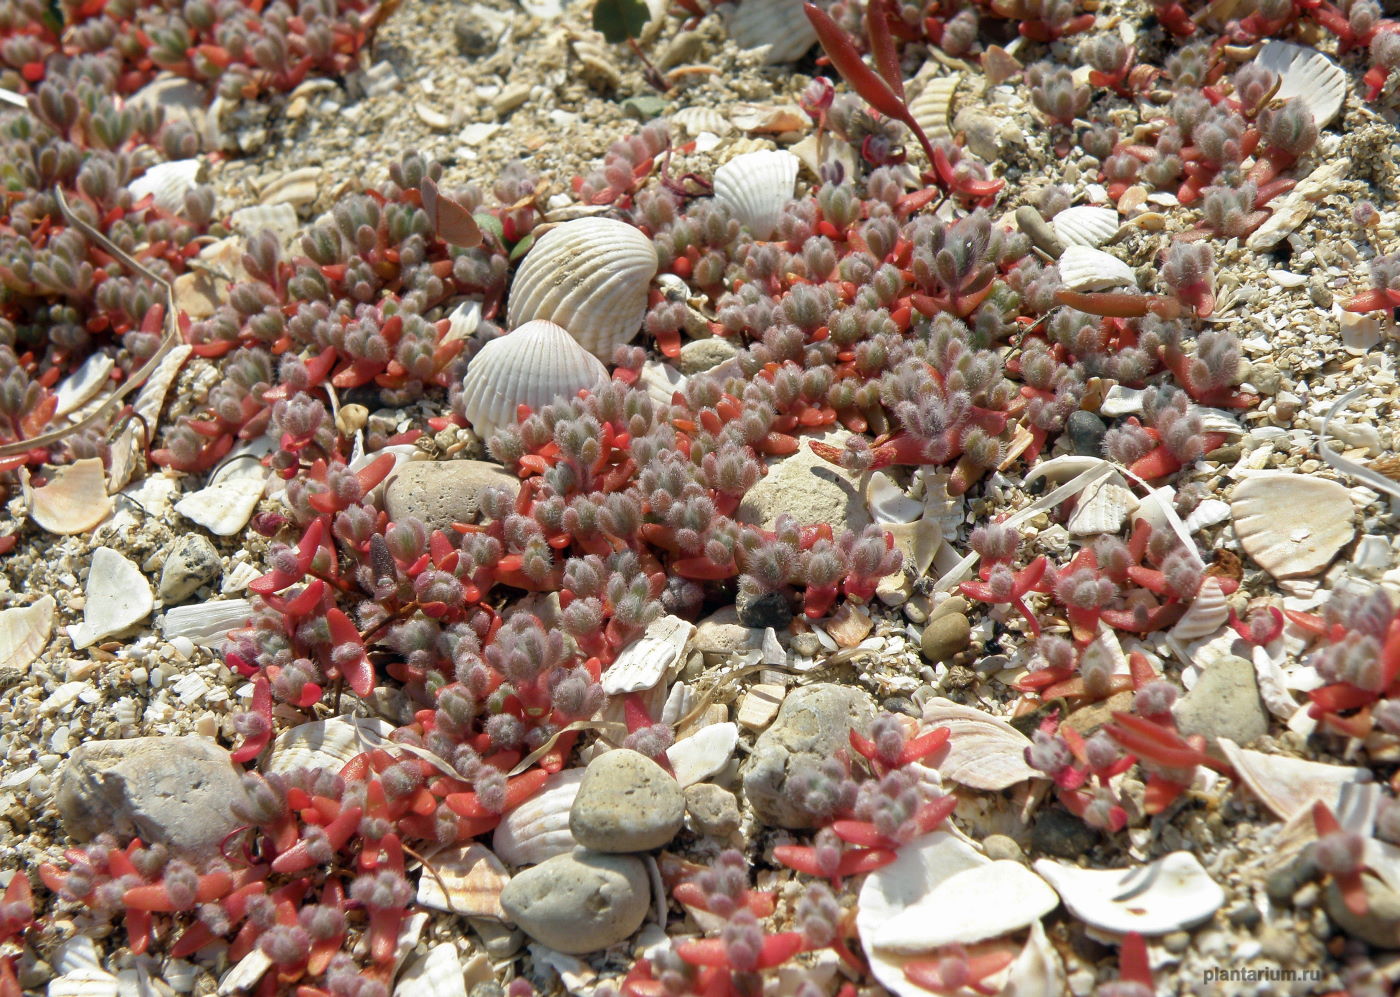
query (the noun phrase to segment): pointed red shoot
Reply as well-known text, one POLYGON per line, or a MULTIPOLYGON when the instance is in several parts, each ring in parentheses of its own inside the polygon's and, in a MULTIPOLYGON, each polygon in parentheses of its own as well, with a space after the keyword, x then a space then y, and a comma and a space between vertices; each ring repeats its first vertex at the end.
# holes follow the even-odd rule
POLYGON ((353 692, 362 698, 368 697, 374 689, 374 671, 367 658, 361 636, 351 620, 338 608, 331 608, 326 613, 332 646, 331 653, 332 664, 340 673, 353 692))
POLYGON ((1153 988, 1153 983, 1146 943, 1142 935, 1136 932, 1130 932, 1124 936, 1120 950, 1120 981, 1139 983, 1149 988, 1153 988))
POLYGON ((247 736, 241 746, 229 755, 233 761, 240 764, 252 760, 264 749, 271 739, 274 724, 272 716, 270 683, 266 677, 260 675, 254 682, 254 690, 250 708, 250 712, 262 717, 264 722, 260 733, 247 736))

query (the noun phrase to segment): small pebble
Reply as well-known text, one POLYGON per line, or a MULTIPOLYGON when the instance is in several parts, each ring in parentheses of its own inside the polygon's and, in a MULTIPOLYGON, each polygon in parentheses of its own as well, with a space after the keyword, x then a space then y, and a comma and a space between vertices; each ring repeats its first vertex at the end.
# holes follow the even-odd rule
POLYGON ((988 836, 982 840, 983 849, 989 859, 1014 861, 1025 864, 1026 856, 1016 841, 1007 835, 994 834, 988 836))
POLYGON ((178 604, 194 594, 201 586, 217 579, 222 574, 222 565, 219 553, 210 540, 202 534, 189 533, 179 538, 165 558, 158 586, 158 595, 166 606, 178 604))
POLYGON ((500 894, 500 905, 515 924, 534 940, 566 954, 582 954, 601 950, 627 938, 641 926, 649 909, 650 885, 644 864, 633 856, 604 854, 577 849, 571 853, 557 855, 514 876, 500 894))
POLYGON ((693 826, 698 833, 721 839, 726 838, 738 830, 740 823, 740 814, 736 797, 732 792, 711 783, 699 783, 688 787, 684 790, 685 805, 693 826))
POLYGON ((684 798, 676 779, 645 755, 628 749, 619 749, 598 755, 588 765, 570 811, 569 827, 576 841, 586 848, 609 853, 645 851, 668 844, 682 825, 685 807, 684 798))
POLYGON ((926 660, 936 663, 948 660, 969 645, 971 634, 971 627, 968 618, 960 613, 951 613, 933 618, 925 628, 920 643, 921 653, 926 660))
POLYGON ((742 588, 736 596, 735 605, 739 621, 744 626, 754 628, 772 627, 776 630, 786 629, 791 623, 793 616, 792 606, 788 598, 780 592, 764 592, 755 595, 742 588))
POLYGON ((1083 456, 1102 457, 1102 442, 1108 430, 1104 420, 1094 413, 1081 409, 1071 413, 1066 422, 1066 428, 1074 453, 1083 456))

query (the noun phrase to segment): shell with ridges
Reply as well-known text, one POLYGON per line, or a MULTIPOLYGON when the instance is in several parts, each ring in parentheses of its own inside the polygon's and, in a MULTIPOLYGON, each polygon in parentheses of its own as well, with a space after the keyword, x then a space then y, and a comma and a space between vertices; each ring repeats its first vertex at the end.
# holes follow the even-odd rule
POLYGON ((492 836, 492 851, 509 866, 521 866, 538 864, 553 856, 570 852, 576 844, 569 826, 569 814, 584 774, 584 768, 564 769, 549 776, 540 792, 506 814, 492 836))
POLYGON ((437 874, 425 870, 420 876, 417 892, 418 904, 466 916, 506 919, 506 915, 499 902, 499 894, 511 877, 500 860, 479 842, 470 842, 462 845, 450 846, 427 857, 426 861, 437 874))
POLYGON ((537 411, 557 398, 571 398, 581 389, 594 389, 607 380, 607 371, 603 364, 579 345, 564 328, 549 321, 537 320, 528 322, 506 335, 487 343, 471 362, 463 382, 462 400, 463 411, 476 434, 486 441, 503 427, 514 425, 518 406, 524 404, 537 411))
POLYGON ((1207 577, 1202 583, 1190 607, 1170 631, 1170 636, 1179 641, 1187 643, 1206 637, 1214 633, 1228 621, 1229 613, 1228 600, 1215 577, 1207 577))
POLYGON ((1032 745, 1027 737, 1004 720, 980 710, 935 697, 923 705, 923 721, 926 726, 947 728, 951 731, 946 758, 939 764, 939 770, 947 779, 977 789, 995 792, 1039 776, 1025 761, 1025 750, 1032 745))
POLYGON ((960 73, 951 75, 928 78, 919 94, 909 102, 909 110, 930 140, 951 137, 950 123, 952 103, 961 79, 960 73))
POLYGON ((1280 819, 1287 820, 1309 809, 1314 801, 1322 800, 1335 812, 1345 786, 1372 782, 1373 776, 1369 769, 1322 763, 1280 755, 1273 755, 1240 747, 1229 739, 1220 738, 1217 743, 1243 784, 1280 819))
POLYGON ((1102 245, 1112 239, 1119 229, 1118 213, 1113 209, 1090 205, 1080 205, 1065 209, 1054 216, 1051 223, 1058 239, 1067 247, 1076 245, 1094 248, 1102 245))
POLYGON ((1308 106, 1319 129, 1325 128, 1337 115, 1347 94, 1348 80, 1346 73, 1335 63, 1325 55, 1313 48, 1274 40, 1266 40, 1255 60, 1256 64, 1271 70, 1280 76, 1280 84, 1275 96, 1276 100, 1300 99, 1308 106))
POLYGON ((1090 291, 1124 287, 1136 290, 1136 276, 1127 264, 1110 254, 1085 246, 1072 245, 1067 247, 1057 264, 1064 287, 1077 291, 1090 291))
POLYGON ((394 728, 382 720, 349 716, 341 716, 299 725, 280 734, 272 743, 271 755, 265 768, 266 773, 287 772, 297 769, 330 769, 338 772, 347 762, 363 752, 382 746, 394 728))
POLYGON ((252 605, 247 599, 214 600, 203 604, 173 607, 160 618, 162 631, 167 640, 180 636, 187 637, 197 645, 205 647, 215 647, 226 637, 229 631, 244 624, 252 615, 252 605))
POLYGON ((100 523, 112 510, 101 459, 95 457, 78 460, 53 472, 48 483, 29 492, 29 516, 35 523, 48 532, 61 535, 72 535, 85 532, 100 523))
POLYGON ((508 313, 509 326, 518 327, 534 320, 545 320, 564 327, 582 347, 603 362, 611 362, 617 346, 630 342, 639 330, 647 307, 650 284, 659 264, 652 241, 637 228, 612 218, 590 217, 565 222, 541 236, 526 255, 511 285, 508 313))
POLYGON ((47 644, 51 634, 56 605, 52 596, 46 594, 31 605, 7 609, 0 612, 0 667, 24 670, 41 653, 47 644))
POLYGON ((783 207, 792 200, 794 185, 801 162, 791 152, 763 150, 736 156, 717 170, 714 179, 714 192, 717 200, 729 208, 742 224, 746 225, 757 240, 768 240, 774 235, 783 207))
POLYGON ((802 13, 802 0, 745 0, 738 4, 728 22, 729 35, 740 48, 749 49, 768 47, 763 58, 767 64, 797 60, 818 40, 815 31, 802 13))
POLYGON ((693 624, 674 616, 668 615, 661 617, 649 625, 643 634, 624 647, 603 674, 601 684, 604 692, 611 696, 654 688, 679 661, 687 643, 695 628, 693 624))
MULTIPOLYGON (((442 942, 429 949, 427 953, 417 958, 406 967, 395 984, 394 997, 466 997, 467 991, 462 964, 455 945, 450 942, 442 942)), ((425 873, 424 880, 431 877, 425 873)))

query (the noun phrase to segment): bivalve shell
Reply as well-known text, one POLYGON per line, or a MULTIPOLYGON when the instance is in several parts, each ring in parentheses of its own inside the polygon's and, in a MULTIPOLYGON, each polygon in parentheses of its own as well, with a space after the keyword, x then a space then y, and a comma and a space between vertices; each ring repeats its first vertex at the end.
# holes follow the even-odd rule
POLYGON ((569 852, 577 845, 568 826, 570 811, 584 774, 584 767, 563 770, 548 777, 541 791, 505 815, 493 834, 492 851, 507 865, 515 867, 538 864, 553 856, 569 852))
POLYGON ((1315 762, 1304 759, 1266 753, 1242 748, 1229 739, 1219 738, 1219 747, 1246 787, 1279 818, 1286 821, 1309 809, 1314 801, 1322 800, 1335 812, 1344 789, 1348 785, 1370 783, 1373 777, 1369 769, 1315 762))
POLYGON ((1225 625, 1229 617, 1229 604, 1217 578, 1207 577, 1202 583, 1190 607, 1170 631, 1170 636, 1181 643, 1189 643, 1212 635, 1225 625))
POLYGON ((972 788, 995 792, 1042 775, 1025 762, 1025 750, 1032 745, 1028 738, 1005 721, 983 711, 936 697, 925 703, 923 710, 924 725, 935 727, 946 727, 952 732, 946 757, 939 763, 939 770, 947 779, 972 788))
POLYGON ((183 213, 185 194, 197 185, 203 162, 197 159, 187 159, 156 164, 128 184, 127 189, 136 201, 153 194, 155 206, 169 213, 183 213))
POLYGON ((1114 209, 1089 205, 1081 205, 1068 208, 1056 214, 1051 223, 1057 236, 1063 245, 1095 248, 1106 243, 1117 233, 1120 224, 1118 214, 1114 209))
POLYGON ((221 481, 187 495, 175 504, 175 510, 188 519, 204 527, 216 536, 231 536, 241 531, 250 519, 264 492, 266 482, 260 477, 238 477, 221 481))
POLYGON ((1035 871, 1048 880, 1073 915, 1098 930, 1122 934, 1132 931, 1157 937, 1198 924, 1211 917, 1224 902, 1224 892, 1192 854, 1179 850, 1149 864, 1126 869, 1087 869, 1047 859, 1034 862, 1035 871))
POLYGON ((117 977, 99 968, 94 967, 77 969, 49 981, 47 987, 47 997, 118 997, 119 983, 117 977))
POLYGON ((697 732, 676 742, 666 752, 667 759, 671 766, 677 781, 682 788, 701 782, 719 772, 731 759, 738 742, 738 726, 731 722, 721 722, 701 727, 697 732))
POLYGON ((523 404, 537 410, 558 398, 571 398, 581 389, 593 389, 607 380, 607 371, 601 362, 579 345, 564 328, 549 321, 536 320, 528 322, 504 336, 488 342, 471 362, 463 382, 462 400, 463 410, 474 431, 486 441, 502 428, 514 425, 518 406, 523 404))
POLYGON ((922 90, 909 104, 909 110, 930 140, 951 137, 950 125, 952 104, 961 79, 960 74, 955 73, 949 76, 931 77, 925 82, 922 90))
POLYGON ((338 772, 350 760, 362 753, 382 746, 394 727, 379 719, 343 716, 298 725, 280 734, 272 743, 271 754, 265 767, 266 773, 284 773, 299 769, 330 769, 338 772))
POLYGON ((1230 501, 1235 532, 1247 554, 1275 579, 1306 577, 1320 573, 1354 536, 1353 511, 1349 491, 1339 483, 1322 478, 1280 471, 1265 471, 1249 477, 1236 487, 1230 501))
POLYGON ((1280 75, 1280 84, 1275 96, 1276 100, 1301 99, 1308 107, 1319 130, 1325 128, 1338 114, 1347 94, 1348 82, 1346 73, 1334 62, 1316 49, 1280 41, 1267 40, 1255 58, 1255 63, 1280 75))
MULTIPOLYGON (((429 949, 427 953, 411 962, 404 970, 395 984, 394 997, 466 997, 467 991, 462 963, 453 942, 442 942, 429 949)), ((425 874, 424 879, 431 878, 425 874)))
POLYGON ((746 49, 767 48, 764 58, 765 63, 789 62, 799 58, 818 40, 815 31, 803 14, 801 0, 742 0, 728 21, 729 34, 739 47, 746 49))
POLYGON ((954 873, 900 913, 879 925, 871 937, 862 936, 863 940, 877 948, 908 954, 930 951, 945 945, 975 943, 1026 928, 1058 906, 1059 900, 1054 890, 1040 877, 1016 861, 1000 860, 954 873))
POLYGON ((466 916, 506 919, 506 915, 499 902, 499 894, 511 878, 501 861, 485 846, 475 841, 463 845, 453 846, 428 856, 425 861, 432 871, 425 869, 418 880, 417 902, 425 906, 466 916))
POLYGON ((604 692, 611 696, 641 691, 655 687, 669 671, 678 663, 688 641, 695 628, 693 624, 674 616, 666 615, 651 623, 642 635, 627 645, 603 674, 601 684, 604 692))
POLYGON ((511 286, 507 321, 514 328, 537 319, 563 326, 578 343, 602 362, 611 362, 616 347, 630 342, 639 330, 647 305, 649 288, 658 266, 656 252, 651 240, 637 228, 612 218, 590 217, 565 222, 541 236, 526 255, 511 286))
POLYGON ((1136 508, 1137 502, 1132 492, 1121 484, 1113 481, 1111 477, 1090 484, 1080 495, 1074 511, 1067 524, 1068 531, 1075 536, 1085 536, 1106 533, 1117 533, 1130 513, 1136 508))
POLYGON ((705 132, 718 136, 722 136, 734 131, 735 127, 719 110, 709 106, 691 106, 678 111, 670 116, 671 122, 684 130, 693 137, 705 132))
POLYGON ((94 353, 71 375, 59 383, 55 391, 59 401, 53 415, 56 419, 80 408, 94 396, 108 380, 115 364, 112 358, 104 353, 94 353))
POLYGON ((104 520, 112 510, 101 459, 94 457, 79 460, 54 472, 47 484, 29 493, 29 516, 35 523, 48 532, 61 535, 72 535, 85 532, 104 520))
POLYGON ((1131 268, 1121 260, 1100 250, 1080 245, 1070 245, 1066 249, 1057 263, 1063 285, 1069 289, 1077 291, 1091 291, 1125 287, 1136 289, 1136 278, 1131 268))
POLYGON ((136 565, 112 548, 100 547, 93 552, 89 574, 84 589, 86 598, 83 623, 66 627, 75 649, 83 649, 108 636, 119 634, 144 619, 153 610, 154 598, 150 585, 136 565))
POLYGON ((0 668, 25 670, 47 645, 51 634, 56 605, 52 596, 46 594, 31 605, 7 609, 0 612, 0 668))
POLYGON ((714 187, 716 199, 730 209, 742 224, 746 225, 757 240, 768 240, 774 235, 783 207, 792 200, 794 185, 800 164, 798 158, 790 152, 780 150, 752 152, 736 156, 715 172, 714 187))
POLYGON ((162 632, 167 640, 183 636, 202 647, 216 647, 227 635, 229 631, 244 624, 252 615, 252 605, 247 599, 214 600, 201 604, 175 607, 167 611, 161 618, 162 632))

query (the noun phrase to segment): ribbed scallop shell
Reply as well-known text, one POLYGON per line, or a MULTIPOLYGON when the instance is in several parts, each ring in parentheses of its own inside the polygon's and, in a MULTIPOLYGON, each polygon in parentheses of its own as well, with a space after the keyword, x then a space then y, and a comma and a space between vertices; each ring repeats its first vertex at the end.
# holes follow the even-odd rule
POLYGON ((1072 245, 1067 247, 1057 264, 1063 284, 1067 288, 1077 291, 1105 290, 1120 287, 1136 288, 1136 278, 1131 268, 1121 260, 1100 250, 1078 245, 1072 245))
POLYGON ((509 325, 517 327, 538 319, 561 325, 583 348, 605 363, 612 360, 616 347, 631 342, 642 324, 651 281, 657 270, 657 256, 651 240, 637 228, 614 219, 590 217, 568 221, 544 234, 528 252, 512 284, 508 312, 509 325))
POLYGON ((793 197, 793 188, 801 162, 791 152, 763 150, 736 156, 716 171, 714 181, 715 198, 730 209, 742 224, 747 226, 755 239, 766 240, 773 236, 783 208, 793 197))
POLYGON ((156 164, 128 184, 127 188, 134 199, 139 200, 149 194, 153 195, 156 206, 167 212, 177 213, 183 211, 185 194, 198 185, 198 177, 203 168, 202 160, 188 159, 156 164))
POLYGON ((1205 578, 1190 607, 1170 631, 1171 636, 1187 644, 1215 633, 1229 620, 1228 601, 1216 578, 1205 578))
POLYGON ((938 766, 944 777, 960 784, 987 791, 998 791, 1039 776, 1025 761, 1025 752, 1031 743, 1027 737, 1004 720, 980 710, 937 697, 923 704, 924 727, 946 727, 952 732, 947 756, 938 766))
POLYGON ((1066 246, 1077 245, 1094 248, 1104 244, 1116 234, 1120 224, 1117 212, 1113 209, 1089 205, 1080 205, 1065 209, 1054 216, 1052 225, 1059 240, 1066 246))
POLYGON ((506 814, 495 830, 492 841, 492 851, 507 865, 514 867, 538 864, 553 856, 571 851, 576 843, 569 828, 569 814, 584 773, 582 767, 564 770, 549 776, 540 792, 506 814))
POLYGON ((581 389, 593 388, 607 380, 607 370, 600 361, 579 345, 564 328, 549 321, 536 320, 527 322, 508 334, 486 344, 471 362, 463 382, 462 406, 473 430, 486 441, 501 428, 514 424, 518 405, 525 404, 536 410, 560 397, 571 398, 581 389))
POLYGON ((298 769, 330 769, 337 772, 349 761, 361 753, 382 746, 393 727, 378 719, 343 716, 299 725, 280 734, 272 743, 272 751, 265 769, 268 773, 292 771, 298 769))
POLYGON ((1301 99, 1309 108, 1319 129, 1325 128, 1338 114, 1347 94, 1348 80, 1346 73, 1335 63, 1325 55, 1312 48, 1279 41, 1267 40, 1254 61, 1281 76, 1280 86, 1275 96, 1277 100, 1301 99))
POLYGON ((751 49, 769 46, 763 61, 770 63, 793 61, 801 57, 818 40, 815 31, 802 13, 802 0, 742 0, 727 24, 730 36, 740 48, 751 49))
POLYGON ((922 91, 909 104, 910 111, 928 138, 933 139, 951 137, 950 125, 952 103, 961 78, 960 74, 930 78, 925 82, 922 91))

